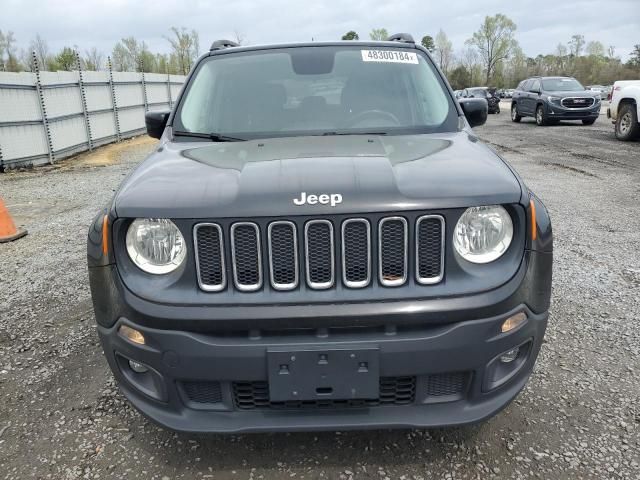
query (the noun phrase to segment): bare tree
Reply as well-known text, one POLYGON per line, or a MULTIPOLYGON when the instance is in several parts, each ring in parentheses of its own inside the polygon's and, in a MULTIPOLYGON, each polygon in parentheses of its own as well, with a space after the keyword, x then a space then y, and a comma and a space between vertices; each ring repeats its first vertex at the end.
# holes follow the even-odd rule
POLYGON ((51 57, 47 42, 38 34, 31 41, 28 48, 29 52, 35 52, 40 68, 47 69, 50 62, 51 57))
POLYGON ((104 55, 102 52, 98 51, 96 47, 92 47, 91 49, 86 51, 83 59, 84 67, 87 70, 97 71, 102 69, 104 64, 104 55))
POLYGON ((459 62, 469 73, 469 80, 471 84, 474 84, 476 80, 476 70, 478 70, 478 64, 479 58, 476 50, 470 47, 467 47, 460 52, 459 57, 459 62))
POLYGON ((179 29, 175 27, 170 27, 174 37, 165 37, 171 45, 173 51, 172 53, 177 64, 178 73, 185 75, 188 73, 199 54, 199 38, 198 33, 194 30, 189 31, 183 27, 179 29))
POLYGON ((574 34, 569 42, 570 53, 576 57, 579 57, 585 44, 585 40, 584 36, 579 34, 574 34))
POLYGON ((15 38, 13 32, 9 31, 5 34, 0 29, 0 69, 4 71, 17 71, 21 68, 15 51, 15 38))
POLYGON ((616 47, 612 45, 610 45, 607 49, 607 54, 609 58, 615 58, 615 51, 616 47))
POLYGON ((445 32, 441 28, 435 38, 435 54, 441 70, 447 75, 450 66, 453 60, 453 49, 452 42, 448 38, 445 32))
POLYGON ((493 17, 487 16, 478 31, 473 34, 472 38, 467 40, 467 44, 474 46, 478 51, 484 63, 486 71, 486 84, 489 85, 497 65, 509 57, 512 51, 517 45, 514 35, 516 28, 516 24, 506 16, 502 14, 497 14, 493 17))
POLYGON ((370 39, 374 41, 385 41, 390 36, 385 28, 380 28, 378 29, 372 29, 372 30, 369 35, 370 35, 370 39))
POLYGON ((605 48, 603 44, 599 41, 590 41, 586 46, 586 51, 587 55, 598 56, 605 56, 605 48))
POLYGON ((245 45, 247 41, 246 35, 242 32, 236 29, 234 32, 235 42, 239 45, 245 45))

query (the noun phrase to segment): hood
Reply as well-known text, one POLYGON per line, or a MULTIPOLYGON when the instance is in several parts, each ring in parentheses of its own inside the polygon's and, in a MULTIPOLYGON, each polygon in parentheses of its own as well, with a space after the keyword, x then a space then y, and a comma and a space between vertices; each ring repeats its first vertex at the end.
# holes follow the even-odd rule
POLYGON ((384 136, 324 136, 279 138, 227 143, 167 143, 147 158, 123 183, 115 198, 116 215, 124 217, 211 218, 349 213, 452 208, 486 204, 519 202, 521 194, 520 184, 509 167, 492 151, 467 132, 437 135, 384 136), (307 195, 340 195, 343 201, 297 205, 293 199, 302 199, 302 191, 307 195))

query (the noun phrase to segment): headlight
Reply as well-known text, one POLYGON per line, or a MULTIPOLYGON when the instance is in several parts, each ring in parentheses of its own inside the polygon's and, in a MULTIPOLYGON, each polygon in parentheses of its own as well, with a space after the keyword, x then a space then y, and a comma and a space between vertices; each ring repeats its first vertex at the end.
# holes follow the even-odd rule
POLYGON ((468 208, 459 219, 454 230, 453 241, 456 252, 466 260, 473 263, 488 263, 500 258, 508 248, 513 238, 513 224, 510 216, 504 208, 497 205, 468 208))
POLYGON ((136 219, 129 227, 126 237, 126 248, 131 259, 139 268, 148 273, 155 274, 165 274, 173 271, 180 266, 186 256, 186 247, 184 239, 180 231, 172 221, 167 219, 151 219, 136 219))
POLYGON ((549 96, 548 99, 550 102, 555 103, 560 103, 560 97, 549 96))

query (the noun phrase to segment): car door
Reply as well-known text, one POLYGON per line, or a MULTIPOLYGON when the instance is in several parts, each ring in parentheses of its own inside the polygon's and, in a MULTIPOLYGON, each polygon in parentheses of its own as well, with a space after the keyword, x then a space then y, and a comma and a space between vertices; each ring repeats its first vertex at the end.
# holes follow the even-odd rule
POLYGON ((541 83, 539 79, 532 79, 526 87, 527 93, 526 91, 525 113, 528 115, 534 115, 536 106, 540 91, 541 87, 541 83))
POLYGON ((524 87, 528 80, 523 80, 525 81, 520 82, 512 94, 512 102, 516 104, 518 112, 521 114, 523 113, 522 109, 522 105, 521 103, 524 97, 524 87))

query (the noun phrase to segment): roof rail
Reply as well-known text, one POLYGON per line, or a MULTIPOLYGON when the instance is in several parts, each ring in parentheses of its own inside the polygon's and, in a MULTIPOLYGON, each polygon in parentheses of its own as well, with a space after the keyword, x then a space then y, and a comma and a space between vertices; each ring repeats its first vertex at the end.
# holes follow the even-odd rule
POLYGON ((416 44, 411 34, 405 33, 398 33, 392 35, 388 37, 387 41, 396 41, 406 43, 412 43, 416 44))
POLYGON ((215 40, 211 46, 210 51, 218 50, 226 48, 237 47, 239 46, 239 44, 235 42, 228 40, 215 40))

